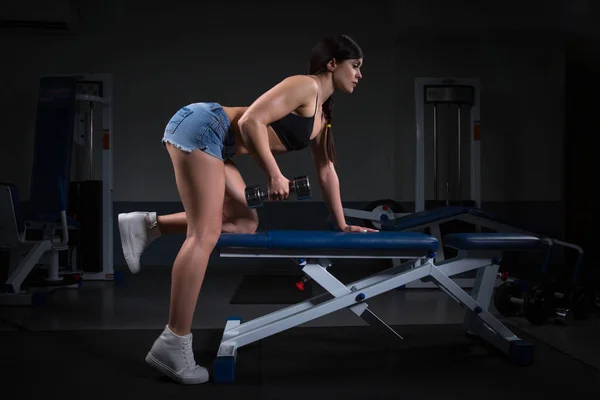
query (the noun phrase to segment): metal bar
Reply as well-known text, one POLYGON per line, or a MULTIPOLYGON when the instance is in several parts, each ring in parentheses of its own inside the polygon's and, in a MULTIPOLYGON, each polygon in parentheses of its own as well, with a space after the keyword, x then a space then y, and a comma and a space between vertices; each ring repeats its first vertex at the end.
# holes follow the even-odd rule
MULTIPOLYGON (((324 289, 335 297, 340 297, 352 292, 358 292, 358 289, 350 285, 346 286, 331 274, 325 267, 318 263, 311 262, 304 266, 302 270, 324 289)), ((369 324, 380 330, 384 335, 402 339, 402 337, 369 309, 367 302, 362 302, 354 306, 349 309, 369 324)))
POLYGON ((433 163, 434 175, 434 199, 439 201, 439 190, 438 185, 439 187, 438 177, 439 173, 438 168, 438 157, 437 134, 438 127, 437 104, 434 104, 433 107, 433 139, 434 153, 433 151, 434 157, 433 163))
POLYGON ((457 182, 458 190, 458 200, 462 200, 462 185, 461 162, 461 136, 462 138, 461 129, 461 105, 459 102, 458 107, 458 123, 457 144, 458 158, 457 162, 458 166, 458 178, 457 182))
MULTIPOLYGON (((333 297, 331 293, 325 292, 303 302, 283 308, 266 315, 247 322, 236 329, 236 333, 243 333, 252 329, 257 329, 258 327, 267 325, 279 319, 287 317, 291 315, 300 313, 326 301, 330 301, 333 297)), ((405 263, 396 266, 370 276, 348 284, 347 287, 352 287, 358 290, 386 281, 392 277, 406 272, 409 263, 405 263)), ((431 259, 427 262, 431 266, 431 259)), ((225 337, 229 338, 230 334, 225 337)))
POLYGON ((520 338, 512 332, 489 312, 481 307, 479 303, 472 297, 468 294, 446 275, 434 266, 431 269, 431 277, 437 282, 438 286, 471 312, 475 313, 477 317, 494 331, 505 339, 508 340, 517 340, 520 338), (479 307, 476 313, 475 310, 479 307))
MULTIPOLYGON (((357 300, 357 292, 352 292, 333 299, 291 315, 286 315, 282 318, 280 313, 276 312, 271 315, 271 320, 267 326, 263 324, 253 329, 245 329, 252 321, 240 325, 229 335, 230 332, 225 332, 224 337, 229 337, 229 339, 221 343, 221 345, 229 345, 234 343, 239 348, 257 341, 331 313, 360 303, 361 300, 357 300)), ((382 282, 363 288, 360 293, 363 299, 368 299, 376 296, 415 280, 429 275, 431 270, 431 265, 427 264, 425 266, 407 271, 382 282)))
POLYGON ((368 308, 359 316, 366 322, 371 326, 372 326, 385 336, 392 339, 402 339, 404 338, 368 308))
POLYGON ((94 144, 93 146, 94 138, 94 106, 92 101, 90 101, 90 132, 89 141, 90 139, 89 146, 89 179, 92 180, 93 178, 93 154, 94 144))

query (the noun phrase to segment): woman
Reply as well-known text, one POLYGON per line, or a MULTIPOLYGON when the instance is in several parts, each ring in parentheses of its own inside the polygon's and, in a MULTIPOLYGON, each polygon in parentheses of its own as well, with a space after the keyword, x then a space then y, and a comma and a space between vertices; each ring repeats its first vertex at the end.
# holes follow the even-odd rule
POLYGON ((289 196, 289 181, 281 172, 274 158, 275 153, 311 148, 326 202, 340 231, 353 232, 366 232, 375 230, 346 224, 341 204, 338 178, 334 168, 335 160, 333 138, 331 128, 332 120, 331 97, 336 89, 351 94, 362 77, 360 70, 363 60, 362 50, 349 36, 341 35, 333 38, 325 38, 313 48, 309 66, 309 75, 297 75, 286 78, 262 95, 248 107, 229 107, 214 103, 194 103, 180 109, 167 124, 162 141, 173 163, 177 186, 185 212, 157 217, 156 213, 140 212, 119 215, 119 225, 124 254, 129 267, 133 273, 139 272, 139 259, 144 249, 159 236, 171 233, 186 233, 186 238, 173 264, 169 322, 146 357, 148 363, 177 381, 186 384, 202 383, 208 381, 208 371, 194 362, 191 327, 195 308, 209 258, 222 232, 254 233, 257 229, 258 221, 256 210, 248 208, 245 198, 245 183, 231 159, 235 154, 251 154, 268 177, 269 199, 284 200, 289 196))

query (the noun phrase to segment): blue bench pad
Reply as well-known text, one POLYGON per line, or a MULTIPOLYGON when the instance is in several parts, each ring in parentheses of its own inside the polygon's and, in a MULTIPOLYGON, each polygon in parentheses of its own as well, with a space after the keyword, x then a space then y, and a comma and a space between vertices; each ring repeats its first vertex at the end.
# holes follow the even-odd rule
POLYGON ((515 226, 513 222, 502 216, 498 214, 478 208, 467 208, 467 212, 475 217, 486 219, 490 221, 510 226, 515 226))
POLYGON ((535 236, 513 233, 454 233, 443 236, 443 241, 444 245, 458 249, 471 250, 516 250, 533 249, 544 244, 543 240, 535 236))
POLYGON ((400 231, 410 229, 442 220, 455 217, 469 212, 469 207, 455 206, 450 206, 446 207, 440 207, 415 213, 411 214, 382 223, 382 230, 389 231, 400 231))
POLYGON ((385 232, 351 233, 347 232, 304 230, 271 230, 267 232, 260 232, 249 234, 225 233, 221 235, 216 247, 223 248, 303 249, 333 249, 342 250, 346 249, 375 250, 418 250, 426 252, 437 251, 438 243, 434 237, 416 232, 385 232))
POLYGON ((445 219, 457 217, 463 214, 468 214, 495 222, 511 226, 513 224, 505 218, 497 214, 474 207, 456 206, 443 206, 415 213, 385 222, 381 225, 383 230, 396 231, 406 230, 440 221, 445 219))

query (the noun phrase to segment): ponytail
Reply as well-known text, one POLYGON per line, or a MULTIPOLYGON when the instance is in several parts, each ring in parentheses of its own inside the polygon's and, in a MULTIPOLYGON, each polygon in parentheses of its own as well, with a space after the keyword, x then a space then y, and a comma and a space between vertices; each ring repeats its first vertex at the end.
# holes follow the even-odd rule
POLYGON ((334 164, 336 163, 335 145, 334 140, 332 129, 332 116, 333 100, 330 96, 323 104, 323 112, 326 118, 326 126, 325 130, 326 140, 326 148, 328 160, 334 164))

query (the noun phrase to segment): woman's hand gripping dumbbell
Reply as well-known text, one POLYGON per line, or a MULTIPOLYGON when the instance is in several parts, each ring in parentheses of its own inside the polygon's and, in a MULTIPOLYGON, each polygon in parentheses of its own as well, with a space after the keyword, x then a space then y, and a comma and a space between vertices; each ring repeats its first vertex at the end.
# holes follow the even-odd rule
MULTIPOLYGON (((269 196, 269 191, 262 191, 259 185, 246 186, 245 193, 247 203, 250 208, 255 208, 262 207, 267 199, 275 200, 282 200, 286 198, 269 196)), ((301 177, 296 177, 291 181, 289 181, 289 191, 295 193, 297 200, 303 200, 311 197, 311 190, 309 180, 307 176, 299 176, 301 177)))

